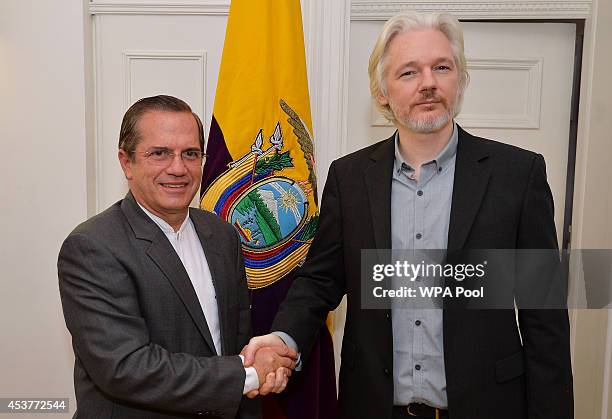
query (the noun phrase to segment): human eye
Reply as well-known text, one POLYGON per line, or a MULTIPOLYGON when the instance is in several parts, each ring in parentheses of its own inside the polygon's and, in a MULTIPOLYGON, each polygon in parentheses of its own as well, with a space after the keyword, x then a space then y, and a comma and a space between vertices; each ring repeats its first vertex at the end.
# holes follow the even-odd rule
POLYGON ((156 148, 149 150, 147 154, 153 159, 156 160, 165 160, 169 158, 170 154, 169 150, 165 148, 156 148))
POLYGON ((201 152, 198 150, 187 150, 181 153, 184 159, 192 161, 199 159, 201 155, 201 152))
POLYGON ((434 67, 434 70, 440 72, 448 72, 452 70, 452 69, 449 65, 443 64, 441 64, 434 67))
POLYGON ((410 70, 405 70, 405 71, 401 73, 400 77, 410 77, 414 76, 417 72, 415 70, 409 69, 410 70))

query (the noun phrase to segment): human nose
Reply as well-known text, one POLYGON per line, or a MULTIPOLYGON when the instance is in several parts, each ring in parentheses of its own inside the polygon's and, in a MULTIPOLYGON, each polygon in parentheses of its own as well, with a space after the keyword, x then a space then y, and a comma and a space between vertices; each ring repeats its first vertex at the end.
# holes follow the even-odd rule
POLYGON ((187 171, 186 165, 180 153, 176 153, 171 156, 170 162, 166 170, 168 173, 173 174, 177 176, 183 176, 187 171))
POLYGON ((425 90, 432 90, 436 88, 436 81, 434 73, 430 69, 426 69, 420 74, 422 74, 421 81, 421 85, 420 87, 422 91, 425 90))

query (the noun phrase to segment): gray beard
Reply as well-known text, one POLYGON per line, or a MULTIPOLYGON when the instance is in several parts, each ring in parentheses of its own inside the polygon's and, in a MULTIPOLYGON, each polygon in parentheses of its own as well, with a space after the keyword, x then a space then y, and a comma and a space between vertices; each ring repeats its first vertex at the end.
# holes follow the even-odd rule
MULTIPOLYGON (((431 117, 413 118, 408 115, 402 118, 398 117, 391 102, 390 106, 396 121, 413 132, 424 134, 432 133, 438 131, 448 124, 453 118, 456 112, 457 107, 461 97, 461 91, 458 89, 452 108, 448 110, 442 115, 435 117, 431 117)), ((434 92, 426 92, 422 95, 424 100, 435 97, 434 92)))
POLYGON ((400 123, 410 130, 414 132, 423 134, 437 132, 445 126, 451 121, 452 117, 449 111, 445 113, 436 117, 412 118, 408 116, 402 119, 397 119, 400 123))

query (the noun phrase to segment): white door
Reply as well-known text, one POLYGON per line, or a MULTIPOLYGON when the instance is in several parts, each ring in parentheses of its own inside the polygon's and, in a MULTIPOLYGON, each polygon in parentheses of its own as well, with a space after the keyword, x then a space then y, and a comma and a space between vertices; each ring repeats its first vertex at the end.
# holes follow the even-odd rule
POLYGON ((101 14, 94 17, 95 34, 96 112, 96 166, 97 212, 101 211, 124 196, 128 188, 117 159, 118 137, 122 117, 129 106, 139 98, 160 94, 169 94, 185 100, 204 122, 206 134, 210 123, 224 39, 227 15, 210 14, 185 15, 159 14, 136 15, 124 14, 101 14))

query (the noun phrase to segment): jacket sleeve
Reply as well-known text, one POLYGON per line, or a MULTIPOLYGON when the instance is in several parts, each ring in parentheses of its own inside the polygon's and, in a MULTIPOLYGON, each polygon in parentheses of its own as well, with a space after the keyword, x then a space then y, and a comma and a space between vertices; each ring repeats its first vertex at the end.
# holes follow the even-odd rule
POLYGON ((303 361, 307 360, 313 345, 324 322, 329 312, 337 307, 346 291, 345 282, 342 230, 341 199, 335 161, 330 168, 326 183, 324 188, 318 228, 308 253, 305 264, 298 272, 285 300, 281 305, 270 330, 285 332, 296 341, 303 361))
POLYGON ((72 336, 75 355, 95 385, 110 398, 119 400, 140 408, 191 414, 206 411, 216 414, 221 413, 226 417, 235 417, 242 396, 245 374, 240 358, 236 356, 197 357, 187 353, 172 353, 151 341, 146 321, 140 311, 136 285, 127 269, 107 247, 85 233, 73 233, 65 241, 60 252, 58 262, 59 287, 66 324, 72 336))
MULTIPOLYGON (((528 413, 529 419, 566 419, 573 418, 573 391, 569 337, 569 323, 567 309, 543 309, 519 309, 518 316, 525 355, 528 413)), ((517 249, 558 249, 554 220, 554 211, 552 195, 546 179, 545 161, 541 155, 537 155, 534 159, 524 197, 517 241, 517 249)))
MULTIPOLYGON (((247 344, 252 335, 252 327, 250 305, 250 294, 248 289, 242 249, 240 240, 237 234, 235 235, 236 247, 236 260, 235 265, 237 268, 240 283, 238 287, 239 317, 238 334, 238 350, 240 350, 247 344)), ((244 396, 240 405, 236 418, 243 419, 260 419, 262 411, 260 398, 250 399, 244 396)))

